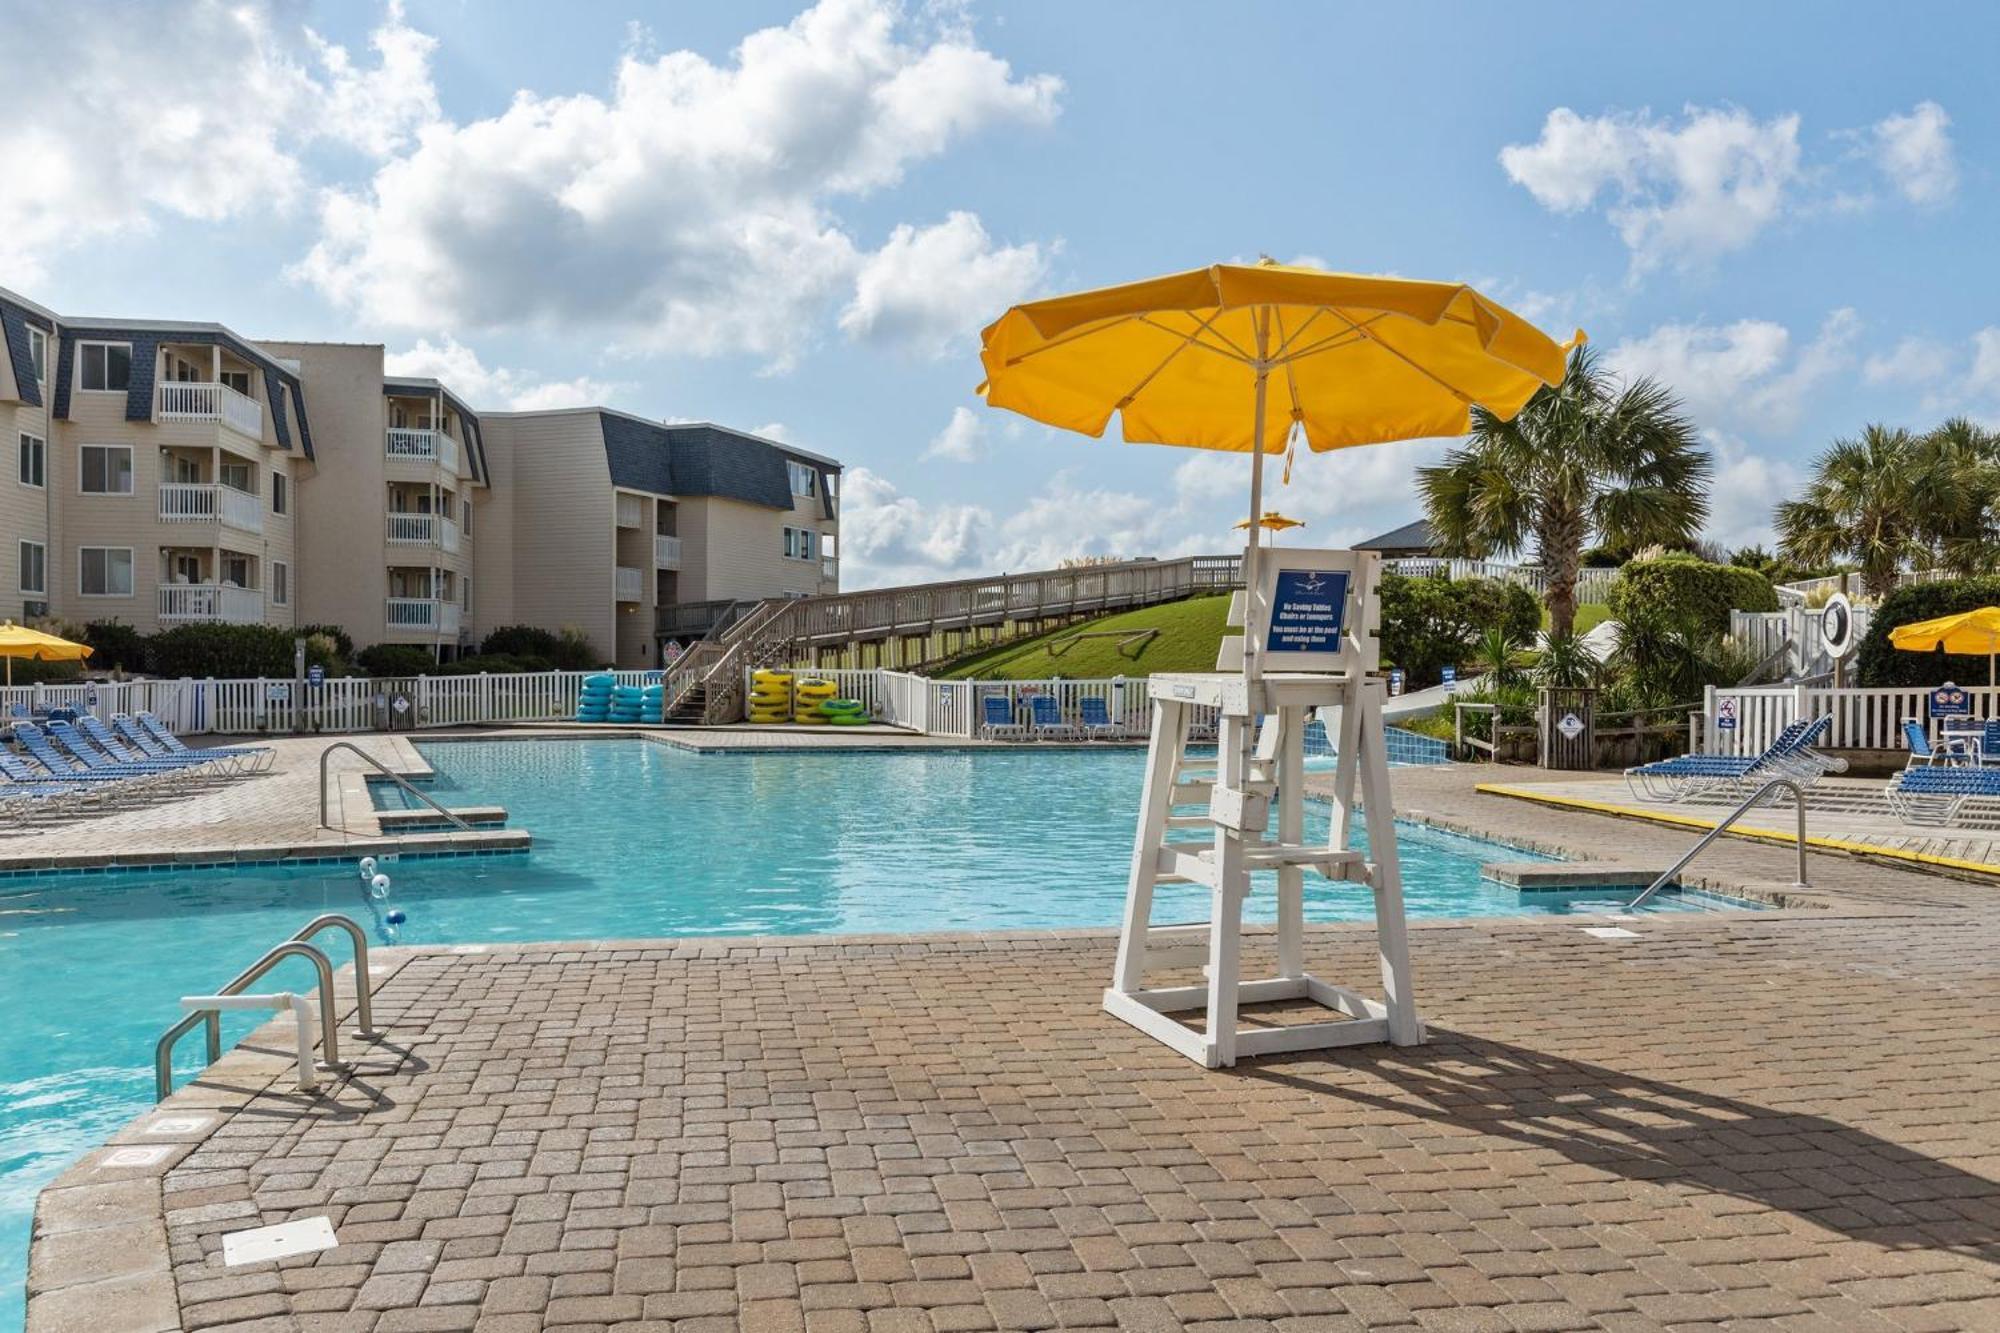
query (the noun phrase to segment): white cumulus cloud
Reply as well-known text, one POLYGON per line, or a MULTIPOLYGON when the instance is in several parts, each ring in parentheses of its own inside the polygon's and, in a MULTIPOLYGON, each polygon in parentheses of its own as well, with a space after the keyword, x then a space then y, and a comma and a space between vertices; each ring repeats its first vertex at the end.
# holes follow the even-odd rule
POLYGON ((170 217, 215 222, 285 210, 303 198, 309 180, 301 155, 317 142, 381 154, 401 146, 438 112, 429 69, 434 41, 407 25, 400 4, 391 3, 370 39, 373 56, 362 61, 295 21, 292 9, 269 0, 192 0, 172 6, 135 5, 92 16, 63 5, 18 5, 6 15, 6 42, 21 57, 8 61, 9 124, 0 146, 0 266, 24 285, 42 279, 55 256, 101 237, 143 231, 170 217))
POLYGON ((1939 206, 1956 195, 1959 177, 1954 144, 1949 132, 1950 117, 1938 103, 1926 100, 1906 114, 1890 115, 1872 126, 1873 160, 1886 179, 1909 203, 1924 207, 1939 206))
POLYGON ((932 439, 922 455, 922 459, 941 459, 958 462, 974 462, 982 456, 986 429, 984 420, 967 407, 959 406, 954 408, 950 418, 943 429, 932 439))
POLYGON ((531 410, 608 404, 619 386, 584 376, 566 380, 548 380, 527 372, 501 367, 487 367, 473 349, 447 336, 435 342, 423 338, 405 350, 385 354, 384 369, 388 375, 436 378, 476 410, 531 410))
MULTIPOLYGON (((625 349, 696 354, 747 353, 781 369, 797 358, 869 262, 832 206, 897 184, 908 169, 988 125, 1048 123, 1056 116, 1060 82, 1049 75, 1020 77, 958 25, 923 34, 892 0, 822 0, 787 24, 754 32, 721 64, 690 51, 624 53, 607 94, 546 95, 523 89, 499 115, 463 123, 435 123, 361 188, 331 192, 323 202, 321 236, 294 273, 376 323, 425 330, 545 325, 602 327, 625 349)), ((876 312, 884 327, 936 337, 936 311, 884 299, 876 312)), ((943 224, 948 241, 984 233, 970 214, 943 224)), ((1030 255, 999 249, 1001 274, 1030 255)))
POLYGON ((975 214, 959 211, 933 227, 897 226, 881 249, 866 258, 856 275, 853 299, 839 317, 840 326, 851 338, 895 342, 919 353, 941 358, 971 340, 981 327, 1040 285, 1047 272, 1048 254, 1040 245, 996 246, 975 214))
POLYGON ((1722 423, 1760 433, 1780 433, 1796 427, 1812 392, 1852 365, 1862 322, 1851 308, 1831 311, 1812 338, 1798 345, 1788 327, 1768 320, 1746 319, 1723 325, 1672 323, 1614 345, 1605 354, 1610 368, 1627 377, 1652 376, 1677 392, 1698 424, 1722 423))

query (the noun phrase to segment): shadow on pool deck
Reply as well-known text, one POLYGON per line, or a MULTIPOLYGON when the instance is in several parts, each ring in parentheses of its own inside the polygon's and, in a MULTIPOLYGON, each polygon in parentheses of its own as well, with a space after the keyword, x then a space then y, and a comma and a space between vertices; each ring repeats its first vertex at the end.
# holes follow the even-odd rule
POLYGON ((1628 1180, 1685 1185, 1746 1200, 1858 1240, 1899 1250, 1942 1250, 2000 1265, 2000 1183, 1823 1116, 1789 1112, 1456 1032, 1433 1029, 1429 1045, 1409 1048, 1357 1047, 1342 1054, 1343 1071, 1382 1080, 1397 1090, 1392 1096, 1371 1092, 1355 1077, 1321 1077, 1289 1072, 1287 1067, 1325 1056, 1271 1057, 1238 1066, 1245 1076, 1479 1134, 1501 1136, 1628 1180))

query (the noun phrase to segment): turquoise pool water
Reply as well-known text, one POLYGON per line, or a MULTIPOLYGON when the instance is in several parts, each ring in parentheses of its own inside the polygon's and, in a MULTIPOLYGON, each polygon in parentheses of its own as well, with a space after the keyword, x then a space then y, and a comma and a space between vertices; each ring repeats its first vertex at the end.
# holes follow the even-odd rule
MULTIPOLYGON (((152 1101, 151 1048, 184 994, 210 990, 316 913, 347 911, 388 939, 383 912, 404 911, 400 943, 723 934, 956 930, 1115 925, 1122 896, 1141 761, 1133 751, 702 756, 643 742, 519 742, 424 745, 448 803, 499 802, 537 841, 531 855, 402 861, 385 866, 394 882, 388 903, 371 905, 350 868, 265 866, 193 871, 138 870, 0 881, 0 1274, 0 1327, 20 1326, 27 1235, 34 1190, 152 1101)), ((1516 915, 1580 911, 1578 895, 1524 897, 1477 878, 1478 863, 1523 854, 1410 827, 1402 840, 1407 898, 1412 916, 1516 915)), ((1316 920, 1366 919, 1367 895, 1337 889, 1309 897, 1316 920)), ((1164 890, 1161 919, 1199 919, 1206 911, 1199 891, 1164 890)), ((271 975, 272 988, 310 989, 309 968, 293 963, 271 975)), ((346 961, 344 939, 330 932, 322 940, 337 964, 346 961)), ((232 1038, 255 1024, 244 1016, 226 1024, 232 1038)), ((197 1037, 182 1045, 191 1062, 201 1048, 197 1037)), ((1693 906, 1669 895, 1665 910, 1693 906)))

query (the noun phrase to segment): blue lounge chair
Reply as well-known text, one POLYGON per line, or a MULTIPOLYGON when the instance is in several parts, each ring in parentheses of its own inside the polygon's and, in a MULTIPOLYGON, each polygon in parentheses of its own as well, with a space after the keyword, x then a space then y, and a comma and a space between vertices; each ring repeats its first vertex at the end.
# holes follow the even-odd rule
POLYGON ((1014 720, 1012 702, 1008 697, 998 694, 987 694, 982 699, 983 721, 981 729, 983 735, 989 739, 1024 739, 1027 734, 1026 728, 1014 720))
POLYGON ((1086 737, 1099 737, 1120 738, 1126 733, 1122 724, 1111 719, 1105 699, 1094 696, 1085 696, 1080 702, 1081 730, 1086 737))
POLYGON ((49 734, 31 723, 16 723, 14 732, 24 749, 49 772, 63 778, 84 774, 95 774, 101 778, 125 779, 133 786, 152 783, 173 775, 176 771, 153 768, 138 768, 112 764, 101 759, 85 760, 80 756, 71 758, 58 751, 49 734))
POLYGON ((91 787, 108 788, 125 780, 118 777, 90 772, 78 772, 72 768, 52 769, 38 759, 32 759, 0 747, 0 776, 9 784, 25 786, 69 786, 81 789, 91 787))
POLYGON ((126 771, 136 773, 174 774, 185 772, 191 765, 177 758, 169 759, 119 760, 99 748, 72 723, 51 719, 45 730, 59 748, 80 763, 88 771, 126 771))
POLYGON ((1888 784, 1884 795, 1899 817, 1909 822, 1936 825, 1956 824, 1970 802, 2000 801, 2000 770, 1961 765, 1933 765, 1907 768, 1888 784))
POLYGON ((1916 719, 1904 719, 1902 728, 1909 753, 1905 769, 1920 765, 1957 764, 1975 761, 1977 757, 1968 741, 1962 737, 1946 737, 1934 746, 1922 724, 1916 719))
POLYGON ((1056 699, 1047 694, 1037 694, 1030 699, 1030 713, 1032 734, 1037 738, 1074 739, 1080 734, 1076 725, 1066 720, 1056 699))
POLYGON ((1823 716, 1814 720, 1789 723, 1763 752, 1755 756, 1686 755, 1626 769, 1628 787, 1637 799, 1677 803, 1701 796, 1735 793, 1773 778, 1788 777, 1809 784, 1829 772, 1845 771, 1846 761, 1823 755, 1812 748, 1830 730, 1831 718, 1823 716))
POLYGON ((153 755, 142 749, 136 750, 129 747, 100 720, 93 715, 80 716, 74 726, 92 745, 116 763, 131 765, 153 764, 163 768, 178 767, 192 771, 200 768, 202 777, 220 777, 226 771, 233 771, 234 761, 220 756, 214 757, 153 755))
POLYGON ((275 756, 269 746, 252 746, 210 747, 203 749, 191 748, 173 734, 157 716, 149 712, 141 712, 136 715, 138 724, 171 754, 206 754, 220 756, 237 756, 248 772, 264 772, 270 768, 275 756))

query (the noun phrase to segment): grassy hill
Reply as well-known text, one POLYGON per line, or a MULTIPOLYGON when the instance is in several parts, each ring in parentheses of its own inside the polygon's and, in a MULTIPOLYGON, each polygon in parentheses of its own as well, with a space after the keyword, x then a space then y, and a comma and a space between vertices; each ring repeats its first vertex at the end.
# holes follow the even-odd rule
POLYGON ((1111 615, 994 648, 940 673, 944 678, 1015 679, 1044 679, 1056 676, 1078 679, 1142 676, 1164 671, 1211 671, 1215 666, 1221 636, 1240 632, 1224 626, 1230 598, 1226 594, 1195 598, 1111 615), (1158 632, 1144 639, 1135 637, 1147 629, 1158 632))

